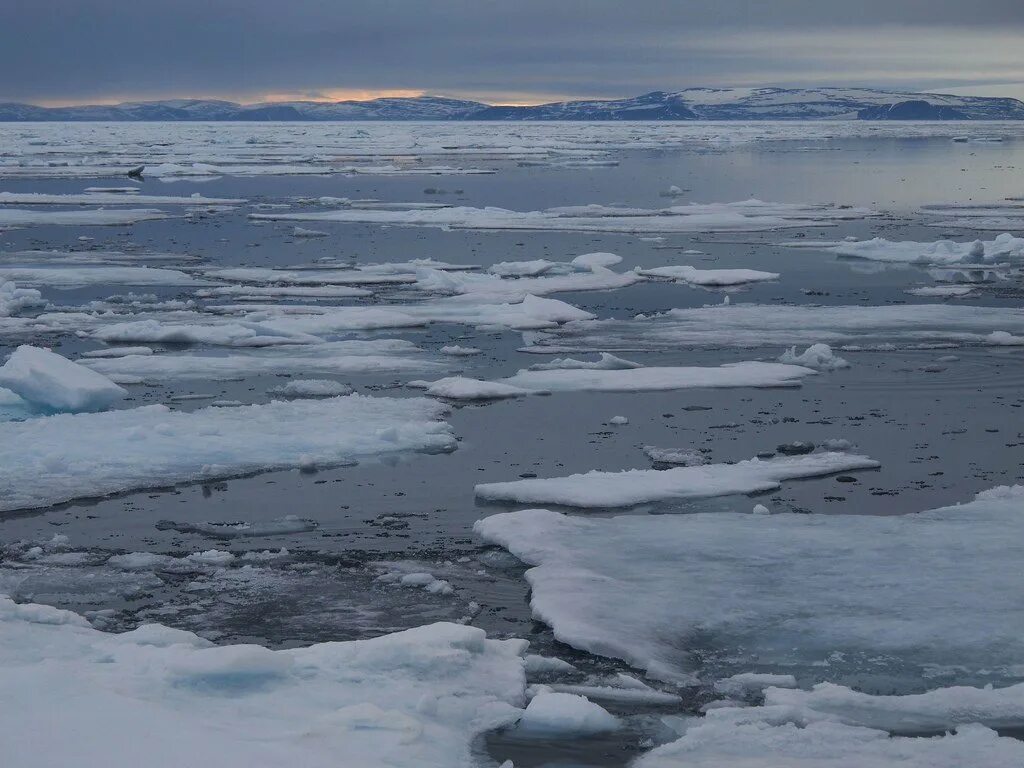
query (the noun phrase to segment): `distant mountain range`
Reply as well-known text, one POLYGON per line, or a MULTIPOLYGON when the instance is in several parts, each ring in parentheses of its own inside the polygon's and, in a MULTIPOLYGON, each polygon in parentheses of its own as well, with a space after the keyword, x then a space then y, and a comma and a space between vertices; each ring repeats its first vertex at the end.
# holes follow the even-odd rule
POLYGON ((558 120, 774 120, 828 119, 863 120, 1024 120, 1024 102, 1014 99, 918 93, 861 88, 784 89, 780 88, 692 88, 673 92, 657 91, 626 99, 569 101, 529 106, 503 106, 441 97, 385 98, 366 101, 315 102, 305 101, 244 104, 215 100, 174 100, 48 108, 18 103, 0 103, 0 121, 254 121, 491 120, 543 121, 558 120))

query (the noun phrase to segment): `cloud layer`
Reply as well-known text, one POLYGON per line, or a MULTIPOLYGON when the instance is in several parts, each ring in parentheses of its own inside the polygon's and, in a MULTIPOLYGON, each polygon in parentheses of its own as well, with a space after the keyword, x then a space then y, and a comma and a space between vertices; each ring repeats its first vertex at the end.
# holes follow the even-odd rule
POLYGON ((947 0, 861 0, 855 2, 720 0, 514 0, 288 0, 17 0, 0 4, 0 99, 55 103, 190 95, 241 99, 371 96, 381 91, 434 93, 509 101, 526 101, 573 96, 618 96, 693 85, 836 84, 902 86, 917 88, 1024 90, 1024 59, 1018 53, 1024 26, 1024 5, 1017 0, 984 0, 969 4, 947 0))

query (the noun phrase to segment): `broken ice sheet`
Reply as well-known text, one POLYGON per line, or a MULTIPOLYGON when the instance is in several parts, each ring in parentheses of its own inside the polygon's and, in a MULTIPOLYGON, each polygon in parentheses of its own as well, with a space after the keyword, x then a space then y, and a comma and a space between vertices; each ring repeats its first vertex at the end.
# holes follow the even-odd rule
POLYGON ((494 515, 476 523, 476 532, 534 567, 527 572, 534 616, 552 626, 556 638, 577 648, 622 659, 658 678, 676 681, 710 681, 748 671, 793 674, 802 686, 823 679, 870 693, 908 693, 938 686, 1018 682, 1024 657, 1024 575, 1004 564, 1018 561, 1024 530, 1024 486, 995 488, 962 505, 895 517, 791 514, 759 515, 729 512, 602 518, 570 516, 538 508, 494 515))
POLYGON ((684 347, 746 347, 808 345, 823 343, 834 346, 897 343, 904 345, 926 343, 987 344, 992 331, 1024 334, 1024 309, 937 304, 866 306, 786 306, 734 303, 686 309, 675 309, 656 315, 639 315, 629 320, 601 320, 571 323, 552 333, 539 334, 524 351, 542 352, 656 350, 684 347))
POLYGON ((488 640, 483 630, 454 624, 435 624, 375 639, 274 651, 254 645, 215 646, 191 633, 154 624, 121 635, 98 632, 78 615, 37 604, 19 605, 0 597, 0 705, 7 714, 0 724, 6 759, 17 765, 69 765, 85 754, 104 765, 125 762, 124 732, 145 733, 144 761, 160 768, 196 763, 213 754, 224 768, 278 765, 297 760, 309 768, 386 763, 396 766, 447 768, 472 766, 470 744, 479 733, 515 722, 524 703, 523 640, 488 640), (40 741, 35 726, 52 714, 53 702, 60 700, 64 737, 40 741))
POLYGON ((187 413, 157 405, 96 414, 60 414, 20 423, 0 422, 0 464, 5 470, 0 479, 0 510, 42 507, 74 499, 268 470, 334 464, 350 459, 402 451, 451 450, 456 446, 450 427, 441 419, 445 409, 432 400, 351 396, 317 400, 299 400, 233 408, 207 408, 187 413))

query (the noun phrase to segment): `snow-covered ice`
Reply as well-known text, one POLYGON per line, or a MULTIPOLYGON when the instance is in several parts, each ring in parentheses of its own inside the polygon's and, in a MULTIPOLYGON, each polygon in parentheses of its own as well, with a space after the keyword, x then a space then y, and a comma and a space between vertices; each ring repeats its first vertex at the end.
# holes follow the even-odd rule
POLYGON ((372 340, 350 340, 298 346, 294 345, 259 351, 221 355, 197 352, 165 353, 157 355, 131 355, 114 358, 90 358, 80 360, 82 364, 117 380, 143 380, 156 383, 164 381, 204 379, 223 380, 253 375, 331 375, 428 371, 438 367, 438 362, 424 355, 412 342, 395 339, 376 339, 372 340))
POLYGON ((15 281, 20 284, 38 287, 64 289, 84 287, 116 285, 149 286, 206 286, 208 282, 181 271, 164 268, 121 266, 0 266, 0 281, 15 281))
POLYGON ((821 371, 831 371, 849 367, 849 363, 844 359, 836 355, 828 344, 811 344, 804 352, 798 354, 795 346, 788 349, 779 357, 779 361, 786 364, 799 365, 821 371))
POLYGON ((282 402, 234 408, 208 408, 186 413, 158 405, 94 414, 63 414, 19 422, 0 423, 0 511, 45 506, 73 499, 262 471, 298 467, 312 461, 321 466, 384 453, 414 450, 451 450, 456 446, 450 428, 441 419, 445 410, 433 400, 380 398, 352 395, 339 398, 282 402))
POLYGON ((527 572, 534 615, 553 627, 556 638, 582 650, 620 658, 658 677, 673 680, 718 679, 749 671, 794 675, 802 685, 824 679, 872 693, 912 693, 939 686, 1018 683, 1024 654, 1024 639, 1019 630, 1024 617, 1024 574, 1007 564, 1019 560, 1024 486, 985 491, 969 503, 903 516, 712 513, 602 518, 572 516, 536 509, 498 514, 476 523, 476 531, 487 541, 500 544, 534 568, 527 572))
POLYGON ((450 377, 427 384, 428 393, 452 399, 478 399, 490 397, 506 397, 557 392, 599 391, 622 392, 664 391, 697 388, 784 387, 799 386, 801 379, 816 372, 804 366, 751 361, 725 364, 715 367, 622 367, 613 361, 602 360, 596 365, 547 368, 521 370, 512 376, 495 381, 484 381, 459 377, 450 377))
POLYGON ((777 273, 747 269, 700 269, 690 266, 667 266, 653 268, 637 269, 637 273, 646 277, 660 278, 705 287, 726 287, 742 285, 757 282, 776 280, 781 276, 777 273))
POLYGON ((874 215, 873 211, 861 208, 767 202, 751 199, 732 203, 690 204, 658 209, 629 208, 594 204, 553 208, 540 211, 515 211, 496 207, 478 208, 459 206, 430 208, 412 207, 386 210, 348 207, 325 211, 252 213, 249 217, 255 220, 313 221, 435 227, 457 229, 562 231, 625 233, 661 233, 759 231, 833 225, 842 220, 859 219, 874 215))
POLYGON ((664 470, 627 470, 616 472, 595 471, 558 478, 533 478, 507 482, 479 484, 475 490, 479 498, 491 501, 513 502, 519 504, 550 504, 586 508, 625 507, 644 503, 762 492, 776 489, 786 480, 815 477, 846 471, 876 468, 880 465, 868 457, 845 453, 828 452, 762 460, 756 458, 731 464, 693 465, 664 470))
POLYGON ((49 410, 73 412, 104 410, 124 398, 128 393, 104 375, 69 360, 47 349, 26 345, 17 348, 0 368, 0 387, 9 390, 31 405, 49 410))
POLYGON ((454 624, 435 624, 368 640, 316 644, 305 648, 273 651, 256 645, 215 646, 192 633, 153 624, 119 635, 97 631, 76 614, 37 604, 19 605, 0 597, 0 707, 6 712, 0 727, 6 762, 24 768, 46 768, 83 762, 114 766, 144 763, 155 768, 169 768, 215 760, 223 768, 267 768, 293 763, 310 768, 381 765, 406 768, 471 768, 471 742, 483 732, 512 724, 521 716, 525 684, 522 656, 526 641, 487 639, 483 630, 454 624), (61 737, 40 739, 37 724, 48 721, 57 710, 61 713, 61 737))
POLYGON ((567 737, 589 735, 617 730, 620 726, 619 720, 599 705, 580 695, 561 692, 540 692, 531 699, 517 726, 517 733, 537 737, 567 737))
POLYGON ((125 208, 109 209, 102 208, 82 210, 33 210, 18 208, 0 208, 0 227, 17 227, 39 225, 87 226, 91 225, 108 226, 117 226, 130 225, 138 222, 168 218, 167 214, 162 211, 154 209, 129 209, 125 208))
POLYGON ((556 334, 535 338, 532 351, 608 351, 730 346, 747 348, 751 347, 824 344, 835 346, 877 343, 953 343, 988 344, 990 332, 1024 333, 1024 310, 1006 307, 989 307, 943 304, 918 304, 871 306, 786 306, 731 303, 696 308, 674 309, 657 315, 641 316, 628 320, 604 320, 569 324, 556 334))

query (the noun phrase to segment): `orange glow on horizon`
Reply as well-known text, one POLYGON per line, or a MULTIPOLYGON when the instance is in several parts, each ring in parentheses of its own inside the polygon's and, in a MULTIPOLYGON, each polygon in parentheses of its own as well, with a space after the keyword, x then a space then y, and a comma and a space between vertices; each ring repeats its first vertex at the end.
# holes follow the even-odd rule
POLYGON ((39 99, 26 102, 41 107, 66 107, 92 105, 115 105, 128 102, 166 101, 175 99, 222 100, 245 104, 292 102, 300 101, 330 103, 341 101, 369 101, 381 98, 413 98, 428 95, 434 95, 508 106, 532 106, 556 101, 573 100, 592 97, 564 94, 549 94, 517 91, 484 93, 469 91, 461 91, 437 93, 421 89, 378 89, 328 88, 291 91, 237 94, 127 94, 90 98, 39 99))

